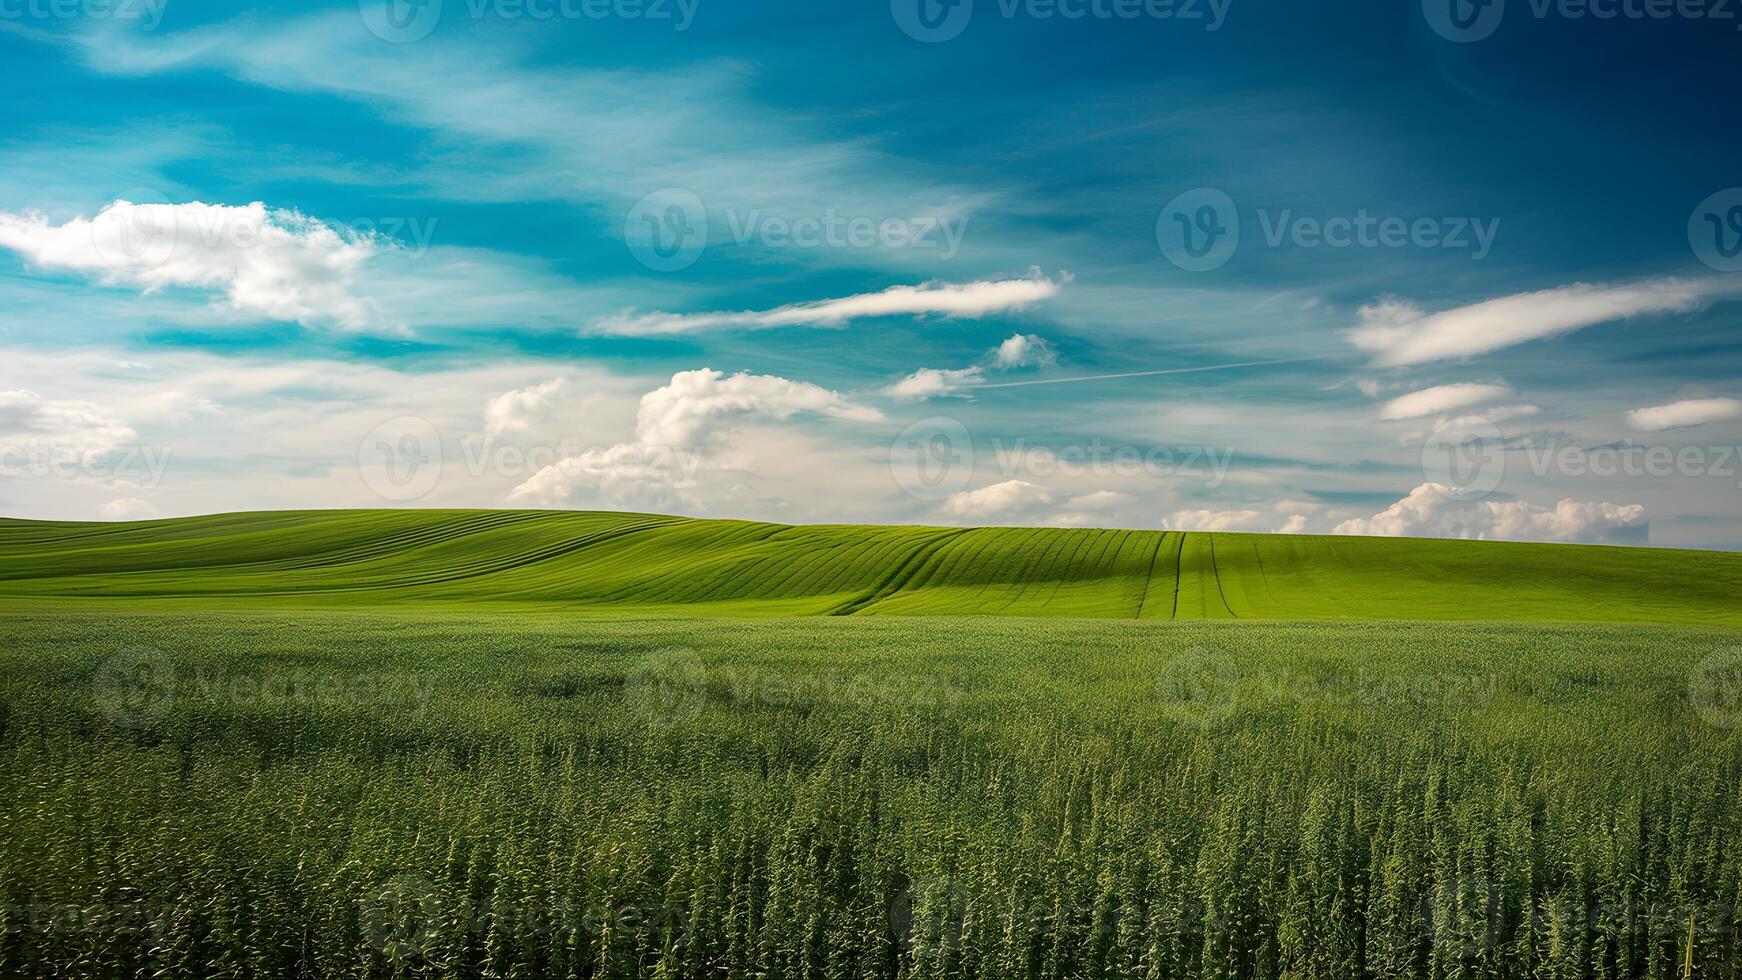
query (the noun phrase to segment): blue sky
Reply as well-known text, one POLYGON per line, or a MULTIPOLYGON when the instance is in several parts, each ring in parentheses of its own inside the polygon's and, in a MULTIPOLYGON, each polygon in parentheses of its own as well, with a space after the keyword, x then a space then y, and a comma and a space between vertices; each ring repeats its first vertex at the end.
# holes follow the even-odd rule
POLYGON ((16 92, 0 109, 0 511, 19 516, 92 520, 288 506, 602 506, 778 520, 1060 524, 1443 535, 1742 548, 1742 349, 1737 343, 1742 197, 1731 73, 1742 37, 1734 11, 1720 4, 1433 0, 1320 6, 1262 0, 906 0, 858 5, 651 0, 406 0, 244 6, 176 0, 0 0, 0 65, 16 92))

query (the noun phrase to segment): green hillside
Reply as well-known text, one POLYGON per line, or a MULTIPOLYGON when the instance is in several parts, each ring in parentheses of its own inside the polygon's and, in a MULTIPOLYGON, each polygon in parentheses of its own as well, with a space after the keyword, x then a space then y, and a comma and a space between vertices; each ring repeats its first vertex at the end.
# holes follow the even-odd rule
POLYGON ((1082 529, 807 526, 596 512, 419 510, 253 513, 121 524, 0 521, 0 602, 95 599, 228 605, 441 606, 535 603, 573 611, 695 612, 716 615, 999 615, 1172 619, 1376 620, 1380 619, 1531 620, 1742 624, 1742 554, 1515 543, 1082 529))

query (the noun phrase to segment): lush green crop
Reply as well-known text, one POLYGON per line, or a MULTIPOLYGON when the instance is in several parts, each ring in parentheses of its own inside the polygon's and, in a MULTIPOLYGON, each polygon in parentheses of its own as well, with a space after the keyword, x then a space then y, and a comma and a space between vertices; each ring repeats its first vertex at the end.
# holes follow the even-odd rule
POLYGON ((1073 529, 793 526, 610 513, 438 511, 353 511, 249 514, 132 524, 64 524, 0 521, 0 601, 85 598, 172 600, 186 607, 285 605, 317 606, 553 604, 572 611, 698 612, 719 615, 1003 615, 1179 619, 1593 621, 1742 625, 1742 555, 1542 544, 1073 529))
POLYGON ((143 611, 127 603, 73 611, 0 614, 0 975, 10 976, 1357 977, 1682 977, 1742 977, 1736 914, 1742 893, 1742 707, 1736 700, 1742 633, 1723 629, 1557 625, 1167 623, 971 618, 705 620, 580 618, 553 613, 143 611))

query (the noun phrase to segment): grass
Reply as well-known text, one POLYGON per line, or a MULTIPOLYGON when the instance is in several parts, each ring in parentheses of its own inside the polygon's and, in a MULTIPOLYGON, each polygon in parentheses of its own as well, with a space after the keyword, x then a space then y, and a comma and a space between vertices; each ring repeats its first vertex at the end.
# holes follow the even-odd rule
POLYGON ((504 511, 336 511, 232 515, 130 524, 70 524, 0 521, 0 603, 82 599, 169 601, 187 606, 436 607, 547 604, 573 611, 754 615, 990 615, 1162 619, 1565 621, 1742 625, 1742 554, 1492 542, 1071 529, 797 526, 611 513, 504 511))
POLYGON ((1590 978, 1742 977, 1742 640, 1736 555, 1528 545, 1112 531, 777 526, 628 515, 510 512, 336 512, 239 515, 122 525, 0 524, 0 976, 197 977, 1590 978))

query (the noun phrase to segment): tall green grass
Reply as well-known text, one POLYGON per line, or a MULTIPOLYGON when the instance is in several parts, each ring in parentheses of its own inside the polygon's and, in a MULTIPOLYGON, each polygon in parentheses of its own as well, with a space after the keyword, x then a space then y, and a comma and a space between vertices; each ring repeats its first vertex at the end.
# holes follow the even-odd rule
POLYGON ((126 600, 175 603, 183 608, 294 606, 328 608, 391 605, 436 608, 546 605, 576 611, 758 615, 992 615, 1164 619, 1564 621, 1742 625, 1742 554, 1540 544, 1078 529, 795 526, 610 513, 499 511, 339 511, 249 514, 127 524, 66 524, 0 521, 0 603, 24 609, 39 601, 126 600))
MULTIPOLYGON (((1736 687, 1742 632, 1715 629, 1552 625, 1161 623, 1008 619, 581 619, 554 613, 136 612, 114 605, 0 615, 0 975, 168 977, 1607 977, 1742 977, 1742 728, 1736 687)), ((1181 603, 1218 601, 1181 583, 1181 603)))

